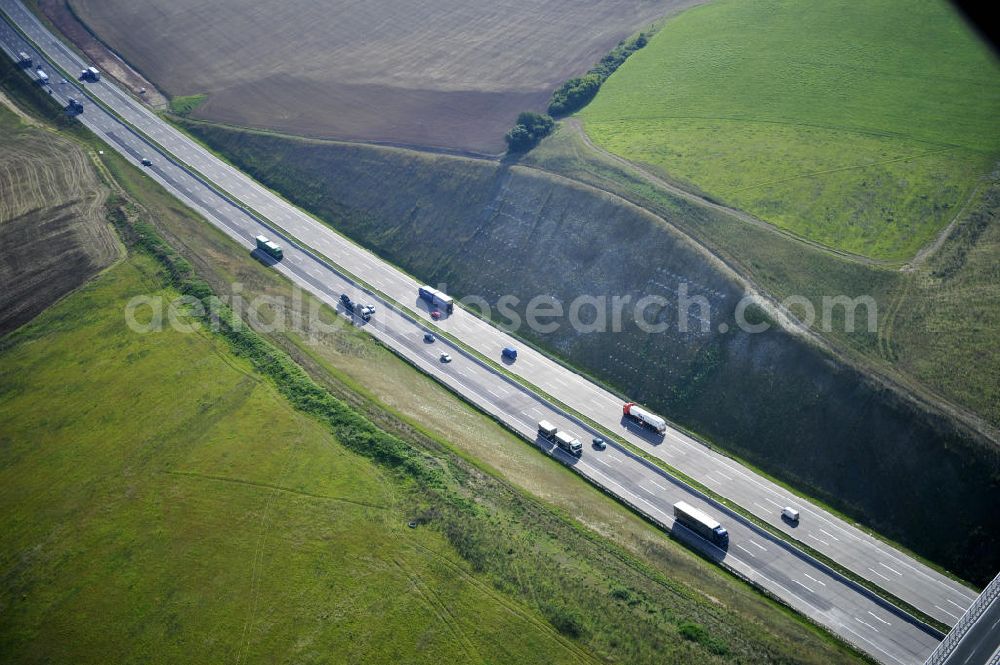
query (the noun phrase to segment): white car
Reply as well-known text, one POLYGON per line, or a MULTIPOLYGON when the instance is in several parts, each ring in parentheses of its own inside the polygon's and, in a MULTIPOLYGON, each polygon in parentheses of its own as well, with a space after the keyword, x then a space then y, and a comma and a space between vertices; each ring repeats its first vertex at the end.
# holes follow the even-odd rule
POLYGON ((442 353, 440 357, 440 361, 444 363, 449 363, 452 361, 452 357, 447 353, 442 353))
POLYGON ((791 522, 797 523, 799 520, 799 511, 791 507, 785 506, 787 507, 783 507, 781 512, 782 516, 791 522))

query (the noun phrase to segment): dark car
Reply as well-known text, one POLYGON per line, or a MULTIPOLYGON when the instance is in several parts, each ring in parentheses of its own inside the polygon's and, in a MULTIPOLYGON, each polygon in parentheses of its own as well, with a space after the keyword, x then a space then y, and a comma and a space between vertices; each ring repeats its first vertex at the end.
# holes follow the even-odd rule
POLYGON ((140 163, 144 166, 151 166, 152 164, 151 160, 148 158, 142 158, 140 163))
POLYGON ((341 294, 340 299, 341 303, 346 307, 353 308, 353 302, 347 294, 341 294))
POLYGON ((505 347, 502 351, 502 356, 507 359, 512 360, 510 361, 516 360, 517 356, 517 350, 512 347, 505 347))
POLYGON ((599 437, 595 437, 592 441, 593 447, 598 450, 606 450, 607 445, 604 439, 599 437))
POLYGON ((434 334, 429 332, 426 332, 423 337, 424 341, 428 343, 432 343, 435 342, 436 338, 434 334))

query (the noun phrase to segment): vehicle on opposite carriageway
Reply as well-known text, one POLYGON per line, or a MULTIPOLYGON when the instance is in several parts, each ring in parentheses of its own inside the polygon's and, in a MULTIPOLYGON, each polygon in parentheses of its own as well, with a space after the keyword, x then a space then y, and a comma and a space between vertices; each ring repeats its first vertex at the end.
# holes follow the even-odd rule
POLYGON ((419 287, 418 292, 419 297, 429 303, 432 307, 441 308, 448 314, 453 313, 454 307, 454 299, 446 294, 429 286, 425 285, 419 287))
POLYGON ((639 406, 633 402, 628 402, 623 407, 623 415, 630 420, 661 435, 666 433, 666 421, 662 418, 639 406))

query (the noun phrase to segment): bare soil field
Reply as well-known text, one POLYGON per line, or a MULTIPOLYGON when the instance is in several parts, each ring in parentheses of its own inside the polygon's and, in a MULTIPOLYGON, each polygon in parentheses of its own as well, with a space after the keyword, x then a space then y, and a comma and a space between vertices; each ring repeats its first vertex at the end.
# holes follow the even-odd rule
POLYGON ((0 281, 4 286, 0 293, 0 336, 30 320, 48 306, 83 283, 118 256, 118 247, 114 234, 104 219, 103 206, 107 193, 84 152, 73 143, 45 130, 23 125, 5 106, 0 106, 0 244, 5 249, 0 255, 0 281))
POLYGON ((37 6, 46 18, 105 73, 110 75, 136 95, 141 95, 152 107, 160 109, 167 107, 167 99, 150 83, 93 35, 75 17, 65 0, 37 0, 37 6))
POLYGON ((569 76, 583 72, 623 38, 664 15, 693 4, 698 0, 597 0, 536 2, 529 0, 417 0, 412 2, 287 0, 272 2, 178 0, 168 3, 127 0, 69 0, 74 12, 97 36, 171 97, 207 93, 209 99, 192 117, 320 137, 332 137, 497 152, 503 148, 502 137, 520 110, 543 110, 553 89, 569 76))

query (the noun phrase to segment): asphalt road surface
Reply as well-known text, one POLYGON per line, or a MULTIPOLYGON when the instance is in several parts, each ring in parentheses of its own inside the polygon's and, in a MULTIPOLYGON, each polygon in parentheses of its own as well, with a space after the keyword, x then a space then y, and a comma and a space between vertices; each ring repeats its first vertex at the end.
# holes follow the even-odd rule
MULTIPOLYGON (((613 441, 606 451, 596 451, 587 444, 596 433, 572 413, 581 413, 639 449, 666 462, 849 569, 950 626, 975 598, 974 592, 801 499, 677 431, 669 430, 662 440, 628 427, 621 420, 621 400, 533 349, 520 348, 518 359, 506 369, 570 408, 563 408, 445 339, 425 344, 422 333, 432 325, 426 308, 416 295, 416 281, 340 236, 216 158, 107 81, 81 84, 52 67, 52 61, 41 65, 49 73, 51 94, 63 104, 70 95, 83 100, 84 110, 79 119, 118 152, 135 161, 150 158, 149 175, 236 241, 252 249, 254 235, 263 234, 285 246, 285 258, 273 267, 335 308, 343 291, 358 301, 377 303, 378 311, 366 329, 413 363, 599 485, 734 572, 755 583, 881 661, 888 663, 922 663, 941 637, 890 604, 665 473, 613 441), (672 504, 682 499, 714 516, 730 530, 730 546, 724 552, 679 526, 673 527, 672 504), (550 449, 535 439, 536 421, 544 418, 579 437, 586 445, 579 460, 550 449), (778 511, 787 504, 802 512, 798 527, 782 521, 778 511), (374 296, 348 276, 352 274, 387 297, 374 296), (112 109, 126 124, 80 91, 81 87, 112 109), (439 354, 447 351, 455 360, 441 364, 439 354)), ((10 56, 24 50, 40 61, 37 45, 70 76, 89 65, 53 36, 17 0, 0 0, 0 6, 35 43, 30 45, 6 22, 0 24, 0 42, 10 56)), ((454 314, 435 325, 487 357, 498 360, 501 347, 518 344, 506 334, 458 308, 454 314)))

